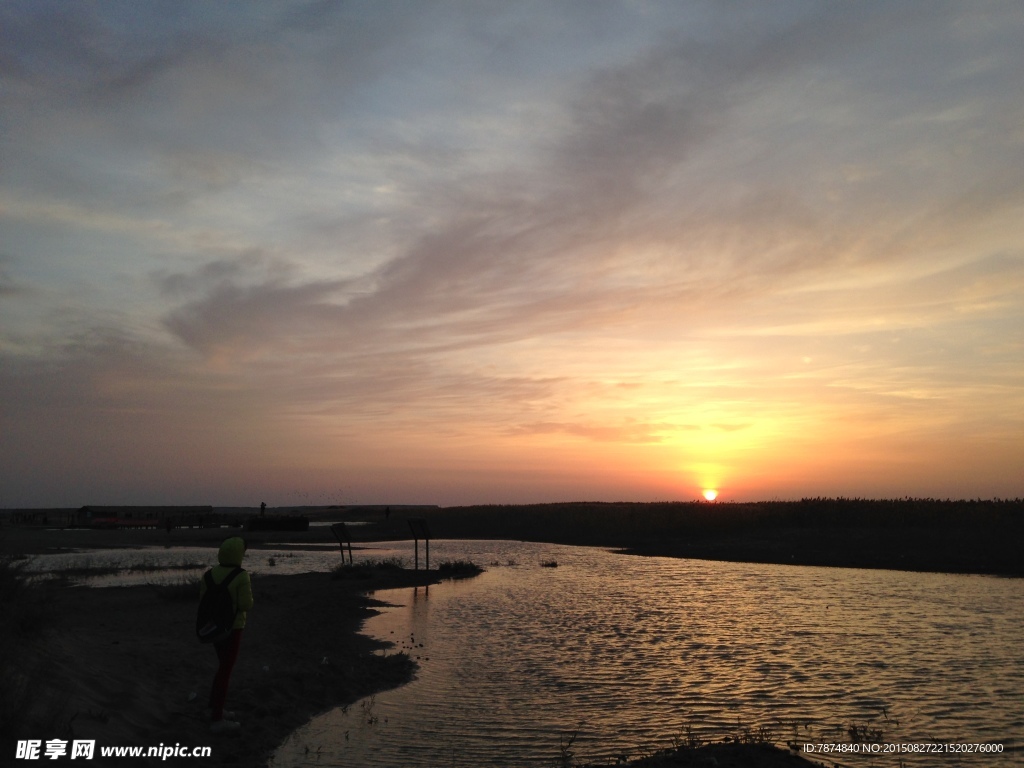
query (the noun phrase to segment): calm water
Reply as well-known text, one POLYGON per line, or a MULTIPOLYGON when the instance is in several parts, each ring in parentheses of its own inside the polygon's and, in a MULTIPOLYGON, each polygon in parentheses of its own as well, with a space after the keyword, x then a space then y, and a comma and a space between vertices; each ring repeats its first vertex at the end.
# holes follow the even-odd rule
MULTIPOLYGON (((849 742, 846 729, 852 724, 882 729, 884 742, 906 743, 936 739, 1006 744, 1004 755, 904 757, 905 765, 1021 765, 1024 716, 1024 611, 1021 581, 984 577, 726 563, 624 556, 593 549, 504 542, 433 542, 430 559, 467 558, 490 568, 477 579, 417 589, 377 593, 397 606, 368 621, 366 631, 417 657, 422 668, 412 684, 317 718, 291 737, 271 763, 278 766, 537 766, 554 764, 566 734, 579 730, 573 749, 578 759, 598 761, 665 746, 685 727, 715 740, 743 728, 769 727, 779 742, 849 742), (557 569, 539 566, 556 559, 557 569)), ((847 765, 899 765, 896 759, 846 757, 847 765)), ((397 552, 409 558, 412 545, 397 552)))
MULTIPOLYGON (((198 580, 207 568, 217 563, 217 546, 205 547, 163 547, 96 549, 33 556, 28 564, 28 571, 40 574, 55 574, 72 568, 75 573, 74 581, 85 585, 99 587, 145 584, 173 584, 186 579, 198 580), (113 568, 122 569, 117 573, 94 575, 89 571, 113 568)), ((249 550, 244 561, 244 567, 254 575, 294 574, 315 571, 327 572, 340 563, 338 544, 326 544, 322 546, 306 545, 314 550, 271 549, 249 550)), ((374 550, 367 550, 362 556, 380 555, 374 550)), ((411 555, 408 566, 412 567, 411 555)))

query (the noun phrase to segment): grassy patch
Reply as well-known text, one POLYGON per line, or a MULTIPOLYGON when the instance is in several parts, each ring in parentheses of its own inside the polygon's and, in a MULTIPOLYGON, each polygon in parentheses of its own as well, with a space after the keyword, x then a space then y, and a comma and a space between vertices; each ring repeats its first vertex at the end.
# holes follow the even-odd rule
POLYGON ((460 560, 454 561, 442 561, 438 567, 438 573, 448 578, 465 577, 469 577, 479 575, 484 569, 471 561, 464 561, 460 560))
POLYGON ((397 571, 404 570, 406 566, 404 559, 396 556, 387 558, 372 558, 353 563, 342 563, 332 569, 331 573, 332 579, 370 579, 376 571, 397 571))
MULTIPOLYGON (((629 753, 620 754, 603 762, 579 762, 571 748, 582 725, 574 733, 563 735, 558 748, 558 754, 550 763, 558 768, 597 768, 614 764, 634 768, 663 768, 680 765, 688 766, 725 764, 729 765, 794 766, 793 755, 801 755, 805 743, 819 741, 856 744, 876 744, 895 739, 900 726, 899 721, 891 717, 884 706, 880 710, 884 722, 836 724, 816 727, 809 721, 794 721, 788 724, 778 719, 771 725, 736 722, 734 728, 724 731, 716 729, 698 729, 694 722, 687 721, 669 740, 669 746, 638 746, 629 753), (791 728, 792 736, 788 738, 781 733, 791 728)), ((815 754, 802 765, 817 765, 815 754)), ((902 764, 896 755, 893 766, 902 764)))

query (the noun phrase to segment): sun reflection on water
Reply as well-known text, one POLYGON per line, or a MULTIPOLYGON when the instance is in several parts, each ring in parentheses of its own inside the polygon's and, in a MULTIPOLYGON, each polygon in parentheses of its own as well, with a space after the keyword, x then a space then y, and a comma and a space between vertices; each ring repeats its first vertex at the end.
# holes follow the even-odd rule
MULTIPOLYGON (((400 605, 367 622, 367 632, 419 658, 420 670, 413 684, 375 696, 376 725, 365 727, 340 710, 316 719, 278 752, 282 766, 309 744, 327 744, 340 765, 549 765, 558 754, 559 737, 580 728, 573 748, 583 760, 606 761, 641 747, 663 748, 684 726, 709 739, 735 734, 737 727, 769 727, 782 743, 791 738, 844 741, 850 724, 882 729, 888 740, 910 742, 938 737, 983 742, 1004 741, 1013 733, 1017 691, 1024 689, 1024 651, 1012 640, 1024 631, 1024 607, 1010 600, 1016 589, 1012 581, 972 577, 629 557, 592 549, 511 542, 437 542, 453 556, 495 564, 479 578, 422 591, 392 591, 383 599, 400 605), (330 742, 340 732, 348 735, 343 745, 330 742), (539 567, 546 560, 558 560, 557 569, 539 567)), ((928 764, 902 755, 907 766, 928 764)))

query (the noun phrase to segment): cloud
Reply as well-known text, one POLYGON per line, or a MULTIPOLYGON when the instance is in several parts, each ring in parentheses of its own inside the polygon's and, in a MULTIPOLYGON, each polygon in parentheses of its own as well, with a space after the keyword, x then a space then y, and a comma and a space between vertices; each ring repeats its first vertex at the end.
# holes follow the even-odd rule
POLYGON ((0 299, 13 296, 24 293, 27 289, 15 281, 6 265, 13 260, 4 254, 0 253, 0 299))
MULTIPOLYGON (((165 316, 165 326, 184 342, 201 351, 254 348, 318 354, 333 348, 364 353, 388 349, 409 354, 434 354, 576 333, 622 333, 674 321, 682 334, 708 328, 739 307, 749 319, 757 317, 762 299, 766 316, 791 313, 807 322, 812 312, 798 306, 770 307, 770 302, 824 276, 848 274, 859 281, 859 263, 892 264, 923 258, 928 246, 959 246, 966 236, 948 214, 961 204, 941 199, 915 211, 924 224, 906 229, 904 211, 865 230, 864 212, 851 209, 837 219, 834 210, 808 201, 791 184, 758 179, 723 198, 721 187, 692 193, 684 179, 695 158, 735 121, 737 100, 755 83, 765 89, 810 61, 845 56, 885 27, 877 16, 849 26, 841 13, 769 36, 748 54, 729 49, 735 60, 677 41, 662 44, 628 64, 596 74, 570 103, 564 134, 523 169, 508 167, 485 173, 442 172, 424 186, 414 185, 403 213, 430 226, 399 223, 393 258, 368 257, 380 265, 350 279, 308 279, 294 266, 290 276, 244 276, 237 264, 214 261, 191 276, 180 273, 168 277, 163 287, 208 281, 212 287, 165 316), (831 48, 817 38, 824 32, 842 40, 831 48)), ((978 189, 1012 211, 1011 186, 978 181, 978 189)), ((983 201, 963 209, 962 220, 977 221, 983 201)), ((303 231, 322 230, 330 215, 310 218, 303 231)))
POLYGON ((273 283, 250 287, 240 287, 226 283, 218 286, 198 300, 185 304, 169 314, 164 321, 165 327, 188 345, 206 353, 259 354, 262 348, 273 347, 274 342, 300 345, 307 335, 329 333, 344 308, 328 300, 348 284, 348 280, 291 285, 273 283))
POLYGON ((628 443, 662 443, 666 431, 675 431, 679 427, 663 424, 628 423, 614 426, 561 422, 536 422, 517 425, 511 432, 512 435, 521 436, 563 434, 599 442, 628 443))

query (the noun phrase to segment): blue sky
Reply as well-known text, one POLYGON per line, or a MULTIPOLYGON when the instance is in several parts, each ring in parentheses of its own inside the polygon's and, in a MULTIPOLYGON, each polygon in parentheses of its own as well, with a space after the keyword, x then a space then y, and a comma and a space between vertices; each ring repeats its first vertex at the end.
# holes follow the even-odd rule
POLYGON ((1017 3, 383 2, 236 3, 4 3, 0 17, 0 506, 106 503, 430 503, 691 498, 713 486, 727 499, 796 498, 807 495, 984 497, 1024 495, 1024 54, 1024 9, 1017 3))

